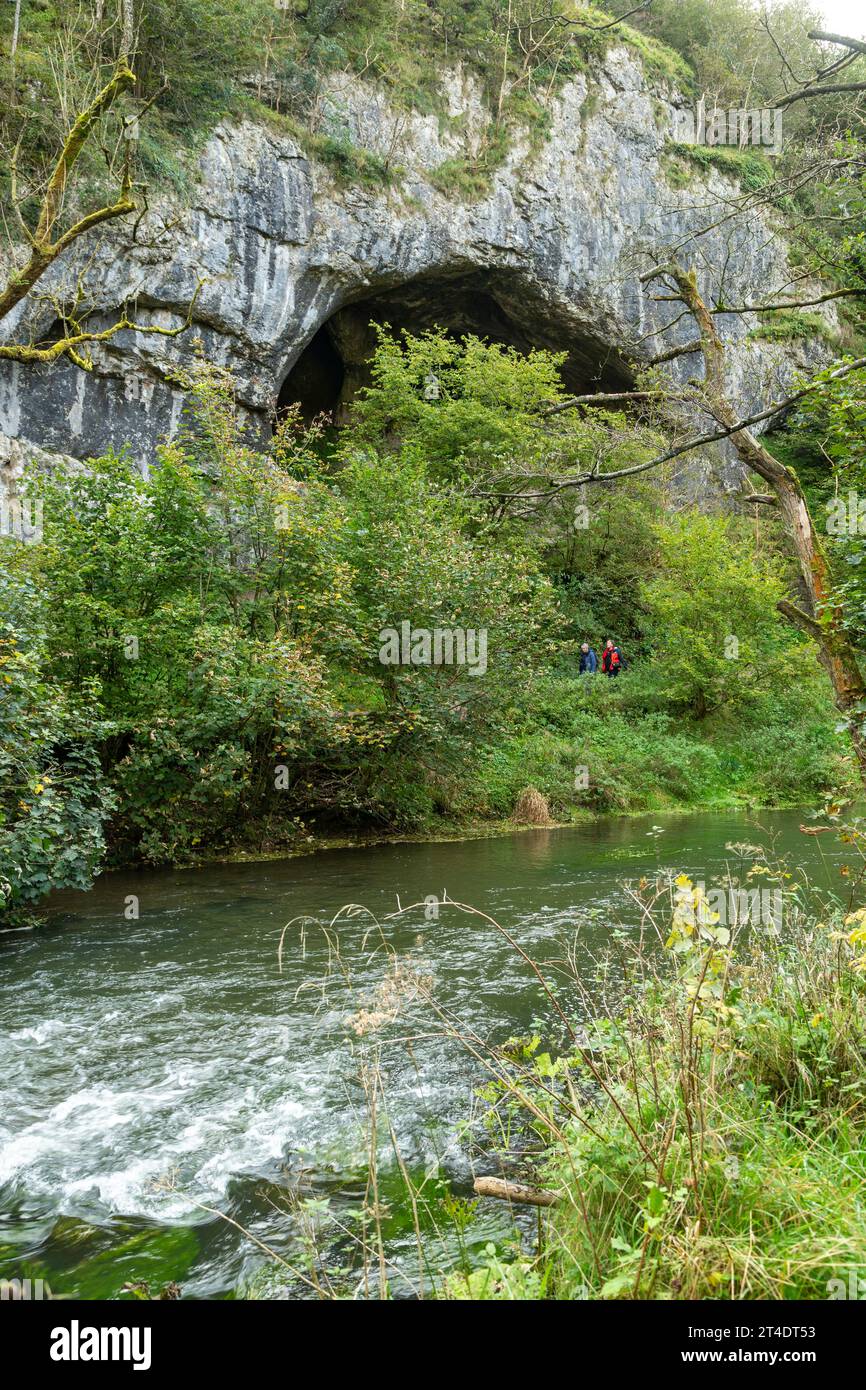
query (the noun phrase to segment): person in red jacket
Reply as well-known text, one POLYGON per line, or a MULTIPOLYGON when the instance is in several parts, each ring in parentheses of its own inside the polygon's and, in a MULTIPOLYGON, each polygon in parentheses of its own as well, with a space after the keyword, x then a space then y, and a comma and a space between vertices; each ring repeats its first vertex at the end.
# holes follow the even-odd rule
POLYGON ((613 677, 618 676, 622 663, 621 653, 614 643, 612 639, 607 639, 603 653, 602 660, 602 671, 609 677, 613 677))

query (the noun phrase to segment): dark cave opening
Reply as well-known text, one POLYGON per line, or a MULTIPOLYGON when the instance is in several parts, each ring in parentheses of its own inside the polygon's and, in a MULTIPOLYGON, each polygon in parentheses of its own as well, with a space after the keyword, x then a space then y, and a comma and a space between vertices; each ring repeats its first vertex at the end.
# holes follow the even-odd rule
POLYGON ((477 271, 447 276, 424 276, 358 300, 341 308, 316 333, 286 376, 278 396, 278 412, 297 402, 306 423, 323 414, 342 424, 355 393, 369 381, 369 363, 376 343, 372 324, 389 324, 393 330, 415 332, 438 328, 456 337, 471 334, 527 352, 541 348, 569 352, 561 374, 570 393, 630 389, 633 380, 625 363, 609 345, 587 333, 577 312, 572 319, 561 307, 552 306, 516 275, 477 271))
POLYGON ((334 343, 327 324, 317 332, 302 353, 284 381, 278 400, 278 412, 295 403, 300 404, 302 417, 307 424, 321 414, 334 415, 340 402, 345 382, 345 372, 342 358, 334 343))

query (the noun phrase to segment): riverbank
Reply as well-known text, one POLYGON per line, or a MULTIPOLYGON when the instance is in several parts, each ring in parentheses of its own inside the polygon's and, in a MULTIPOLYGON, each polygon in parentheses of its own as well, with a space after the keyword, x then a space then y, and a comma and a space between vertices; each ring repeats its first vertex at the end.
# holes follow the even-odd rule
MULTIPOLYGON (((531 1165, 532 1180, 554 1198, 535 1257, 494 1257, 475 1270, 446 1281, 444 1297, 701 1300, 858 1298, 866 1238, 866 1215, 861 1198, 866 1171, 866 912, 831 905, 823 921, 809 915, 801 894, 781 877, 787 919, 783 936, 748 922, 737 932, 724 927, 686 876, 680 877, 672 902, 646 901, 650 942, 618 941, 618 1003, 609 1016, 593 1005, 592 982, 580 988, 581 1008, 589 1007, 577 1035, 556 1058, 533 1070, 533 1049, 526 1047, 497 1086, 546 1144, 545 1155, 531 1165)), ((751 883, 770 880, 765 866, 751 883)))
MULTIPOLYGON (((289 812, 280 803, 281 793, 270 797, 266 807, 222 829, 223 841, 177 842, 171 863, 185 865, 262 860, 380 844, 448 841, 512 834, 524 824, 515 814, 527 789, 537 792, 543 803, 539 819, 525 824, 565 828, 603 819, 738 810, 782 809, 858 795, 848 739, 810 665, 800 683, 765 701, 761 713, 746 727, 722 714, 698 722, 661 711, 648 673, 628 672, 617 683, 548 673, 538 676, 504 711, 509 728, 497 744, 480 748, 475 760, 438 787, 438 810, 427 805, 409 820, 394 806, 392 824, 375 827, 319 811, 316 782, 289 794, 289 812)), ((115 846, 111 868, 131 867, 148 860, 118 855, 115 846)), ((171 838, 160 830, 160 844, 171 838)))
MULTIPOLYGON (((630 809, 599 811, 576 809, 570 818, 527 821, 508 818, 462 822, 447 820, 420 831, 360 832, 347 826, 343 832, 305 834, 301 841, 272 849, 255 849, 205 853, 180 860, 171 868, 201 868, 213 864, 265 863, 308 856, 335 850, 357 850, 385 845, 454 843, 504 837, 542 830, 567 830, 599 823, 636 820, 650 815, 687 817, 732 811, 771 812, 802 809, 804 815, 813 813, 814 805, 800 798, 769 802, 755 801, 733 796, 729 799, 714 799, 704 802, 671 802, 630 809)), ((107 871, 153 867, 131 860, 111 864, 107 871)))

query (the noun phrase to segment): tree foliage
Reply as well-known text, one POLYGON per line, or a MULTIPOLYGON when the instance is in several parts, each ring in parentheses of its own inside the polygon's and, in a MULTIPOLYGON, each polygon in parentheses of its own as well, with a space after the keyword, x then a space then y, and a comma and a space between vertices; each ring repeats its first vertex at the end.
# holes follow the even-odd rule
POLYGON ((670 519, 656 528, 659 556, 658 573, 641 589, 665 697, 701 718, 725 706, 730 711, 746 705, 768 690, 776 689, 797 666, 812 659, 808 647, 790 648, 775 606, 786 590, 782 564, 771 552, 757 550, 751 538, 732 519, 701 516, 670 519))

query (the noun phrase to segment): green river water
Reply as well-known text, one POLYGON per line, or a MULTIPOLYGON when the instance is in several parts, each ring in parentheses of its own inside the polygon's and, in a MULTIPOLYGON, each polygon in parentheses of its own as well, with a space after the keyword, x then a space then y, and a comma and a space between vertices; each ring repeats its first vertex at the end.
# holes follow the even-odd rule
MULTIPOLYGON (((277 969, 277 946, 283 924, 302 913, 324 925, 346 903, 362 904, 380 917, 397 906, 444 894, 492 914, 537 960, 554 962, 577 937, 579 960, 603 947, 615 922, 637 930, 637 916, 622 882, 673 870, 711 883, 731 860, 730 842, 768 843, 805 866, 819 886, 838 887, 840 850, 833 838, 801 835, 801 812, 730 812, 620 820, 457 842, 391 844, 282 861, 178 871, 108 874, 87 894, 58 894, 43 928, 0 935, 0 1276, 45 1277, 56 1295, 116 1297, 127 1281, 178 1282, 185 1297, 309 1294, 226 1216, 295 1265, 303 1263, 296 1200, 326 1202, 345 1233, 335 1258, 350 1261, 366 1179, 367 1107, 358 1077, 359 1043, 345 1021, 382 979, 386 955, 364 948, 365 917, 344 922, 336 935, 349 982, 329 958, 326 938, 317 928, 287 934, 282 974, 277 969), (127 917, 131 894, 138 900, 138 919, 127 917)), ((463 1132, 480 1078, 477 1065, 419 1005, 379 1034, 388 1113, 405 1162, 436 1205, 447 1191, 467 1195, 484 1159, 463 1132)), ((525 1031, 544 1009, 539 983, 498 932, 446 907, 436 921, 418 911, 385 928, 397 956, 431 976, 436 999, 479 1035, 496 1042, 525 1031)), ((381 1197, 387 1255, 395 1292, 411 1296, 417 1263, 409 1215, 392 1162, 383 1156, 381 1197)), ((461 1237, 447 1221, 431 1242, 433 1263, 443 1270, 512 1235, 508 1210, 491 1201, 479 1203, 461 1237)))

